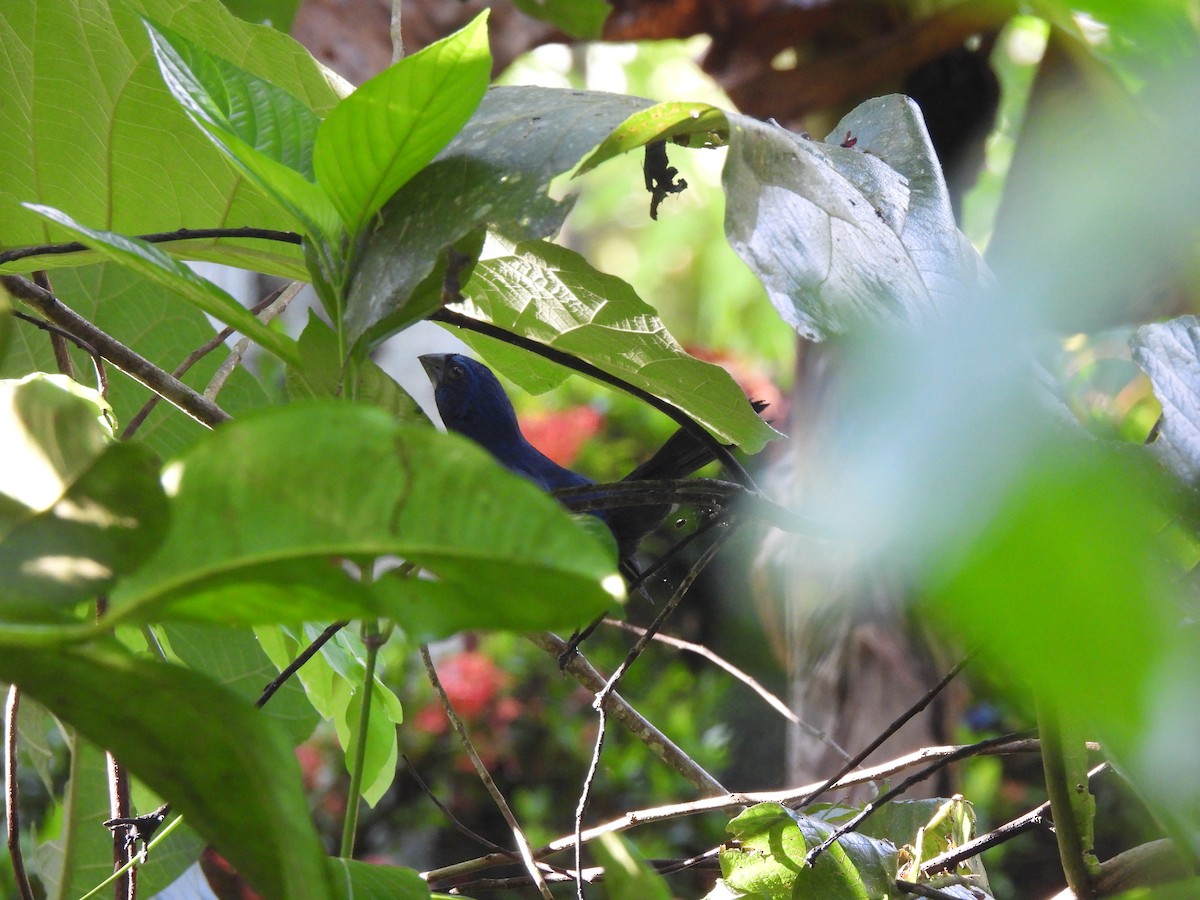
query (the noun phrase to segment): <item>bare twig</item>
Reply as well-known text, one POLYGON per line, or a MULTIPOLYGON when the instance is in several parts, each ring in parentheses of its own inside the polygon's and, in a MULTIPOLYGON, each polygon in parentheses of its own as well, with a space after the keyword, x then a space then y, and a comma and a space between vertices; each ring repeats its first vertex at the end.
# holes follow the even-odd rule
POLYGON ((287 680, 291 677, 349 622, 349 620, 334 623, 328 627, 301 652, 293 661, 280 672, 279 676, 266 685, 255 705, 259 708, 263 707, 287 680))
POLYGON ((477 773, 512 832, 524 865, 545 900, 554 900, 548 887, 535 859, 531 848, 520 826, 505 799, 473 747, 465 727, 455 711, 440 681, 427 646, 423 644, 420 649, 422 660, 431 684, 437 694, 455 733, 475 768, 477 773))
MULTIPOLYGON (((925 875, 943 870, 952 870, 965 860, 978 855, 1027 831, 1039 828, 1051 827, 1047 814, 1050 809, 1050 802, 1046 801, 1033 809, 985 834, 978 836, 958 847, 923 862, 919 868, 920 874, 925 875)), ((1087 772, 1089 780, 1108 768, 1108 763, 1101 763, 1087 772)))
MULTIPOLYGON (((806 854, 805 861, 806 865, 812 866, 818 857, 842 836, 855 830, 862 822, 881 808, 889 801, 906 792, 910 787, 927 779, 936 772, 959 759, 972 755, 973 747, 969 747, 935 761, 914 775, 902 781, 892 789, 883 793, 867 804, 855 815, 840 825, 824 840, 806 854)), ((1003 745, 1016 739, 1018 735, 1006 735, 981 742, 985 744, 1003 745)))
MULTIPOLYGON (((723 793, 692 801, 630 811, 618 818, 584 830, 578 839, 588 843, 608 833, 617 833, 644 825, 676 818, 735 809, 759 803, 770 802, 791 805, 825 784, 816 782, 783 790, 723 793)), ((844 788, 880 780, 929 761, 951 757, 960 759, 975 755, 985 756, 1039 753, 1040 745, 1036 739, 1018 739, 1003 744, 987 741, 969 745, 952 745, 928 747, 853 773, 838 781, 832 788, 844 788)), ((504 855, 491 854, 423 873, 423 877, 431 883, 485 869, 505 861, 504 855)), ((538 857, 571 849, 578 840, 574 834, 558 838, 535 852, 538 857)), ((557 655, 562 640, 546 645, 534 640, 552 655, 557 655)), ((603 679, 595 672, 596 684, 603 684, 603 679)), ((1091 743, 1089 750, 1099 750, 1099 746, 1091 743)))
MULTIPOLYGON (((827 734, 803 720, 783 702, 753 677, 705 646, 660 633, 652 637, 655 641, 696 654, 728 673, 748 687, 757 694, 775 711, 813 737, 823 742, 846 760, 851 759, 850 754, 827 734)), ((644 634, 645 630, 629 623, 605 617, 604 624, 637 634, 644 634)))
MULTIPOLYGON (((250 339, 243 337, 217 369, 204 392, 204 397, 215 402, 216 397, 233 371, 241 362, 250 344, 250 339)), ((299 281, 293 282, 273 296, 265 307, 258 311, 258 318, 266 325, 285 310, 307 285, 299 281)))
MULTIPOLYGON (((180 378, 206 355, 219 347, 237 330, 231 326, 227 326, 215 334, 212 338, 192 351, 171 373, 173 377, 180 378)), ((130 420, 122 432, 121 439, 128 439, 135 433, 162 398, 155 393, 130 420)), ((270 293, 267 297, 251 308, 251 312, 257 314, 270 305, 280 295, 281 289, 270 293)))
POLYGON ((168 401, 198 422, 210 428, 229 420, 230 416, 219 407, 126 346, 102 331, 59 301, 53 294, 18 276, 0 275, 0 283, 13 296, 35 309, 54 324, 88 344, 102 357, 119 369, 168 401))
POLYGON ((887 727, 881 734, 864 749, 857 754, 823 785, 811 794, 801 799, 795 806, 804 806, 809 804, 835 784, 864 760, 913 717, 923 710, 957 675, 967 663, 967 658, 958 663, 920 699, 887 727))
MULTIPOLYGON (((151 243, 163 243, 179 241, 227 238, 254 238, 300 245, 302 237, 296 233, 249 227, 237 228, 181 229, 174 231, 137 235, 138 239, 151 243)), ((0 266, 20 260, 39 256, 72 254, 91 250, 87 245, 77 242, 31 246, 0 252, 0 266)))
POLYGON ((503 847, 471 829, 453 814, 451 810, 439 799, 405 754, 401 754, 401 759, 408 768, 410 774, 429 799, 455 829, 468 838, 493 853, 498 853, 513 859, 517 858, 518 854, 503 847))
POLYGON ((34 895, 26 874, 20 843, 17 768, 17 726, 20 698, 20 688, 15 684, 11 684, 8 691, 5 709, 5 746, 4 769, 7 847, 20 900, 34 900, 34 895))
POLYGON ((905 893, 934 900, 957 900, 957 896, 945 892, 925 885, 898 880, 893 883, 897 889, 905 893))
MULTIPOLYGON (((96 350, 84 341, 67 331, 40 318, 17 311, 13 311, 12 315, 16 318, 33 325, 38 328, 71 341, 91 357, 97 381, 97 390, 102 396, 107 397, 108 385, 103 359, 96 350)), ((56 355, 56 361, 62 369, 62 362, 58 360, 56 355)))
MULTIPOLYGON (((605 707, 610 714, 670 767, 699 789, 705 796, 722 795, 727 792, 716 779, 702 768, 655 726, 643 717, 616 692, 610 692, 606 698, 605 707)), ((607 680, 581 655, 576 655, 563 668, 585 687, 594 692, 601 691, 607 680)), ((555 635, 548 633, 528 634, 530 640, 557 659, 568 649, 567 643, 555 635)))

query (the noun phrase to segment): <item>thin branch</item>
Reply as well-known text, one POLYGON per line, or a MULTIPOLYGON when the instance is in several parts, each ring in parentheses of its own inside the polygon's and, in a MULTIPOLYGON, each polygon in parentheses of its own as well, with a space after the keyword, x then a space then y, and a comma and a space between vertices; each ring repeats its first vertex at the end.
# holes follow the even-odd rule
POLYGON ((576 512, 636 506, 657 506, 666 503, 709 503, 722 508, 738 501, 740 510, 748 512, 752 517, 785 531, 808 534, 817 537, 831 537, 830 528, 774 502, 761 493, 736 483, 717 479, 688 478, 634 480, 556 489, 552 493, 564 505, 576 512))
MULTIPOLYGON (((1046 801, 1033 809, 985 834, 978 836, 960 846, 932 858, 922 863, 918 870, 922 876, 944 870, 952 870, 965 860, 978 855, 993 847, 1004 843, 1028 831, 1038 828, 1049 828, 1051 824, 1047 814, 1050 809, 1050 802, 1046 801)), ((1105 761, 1088 771, 1089 781, 1109 767, 1105 761)))
MULTIPOLYGON (((760 696, 773 710, 816 739, 824 743, 848 761, 851 757, 849 753, 824 732, 804 721, 782 701, 752 676, 737 667, 707 647, 664 634, 656 634, 653 639, 658 642, 696 654, 734 677, 760 696)), ((629 623, 605 617, 604 624, 637 634, 644 634, 645 630, 629 623)))
POLYGON ((926 885, 898 880, 892 883, 899 890, 905 893, 925 898, 932 898, 932 900, 958 900, 958 895, 953 895, 926 885))
POLYGON ((471 829, 453 814, 451 810, 440 800, 405 754, 401 754, 401 759, 408 768, 410 774, 428 798, 454 828, 470 840, 486 848, 492 853, 498 853, 513 859, 517 858, 518 854, 503 847, 471 829))
MULTIPOLYGON (((973 748, 967 748, 937 760, 914 775, 902 781, 892 789, 881 794, 867 804, 855 815, 840 825, 824 840, 806 854, 805 864, 810 866, 814 864, 817 858, 841 837, 853 831, 864 821, 891 800, 904 793, 909 789, 954 762, 970 755, 973 748)), ((1016 735, 1004 735, 981 743, 1000 745, 1011 742, 1016 735)))
MULTIPOLYGON (((771 802, 790 805, 823 786, 825 782, 816 782, 783 790, 725 793, 692 801, 630 811, 618 818, 584 830, 578 839, 588 843, 608 833, 619 833, 639 826, 687 816, 730 810, 765 802, 771 802)), ((1039 753, 1040 745, 1036 739, 1021 739, 998 745, 992 740, 969 745, 954 745, 927 747, 848 775, 831 787, 840 789, 885 779, 905 770, 929 761, 953 756, 960 759, 975 755, 989 756, 1039 753)), ((490 854, 485 856, 422 873, 422 877, 432 884, 453 877, 485 869, 503 862, 503 855, 490 854)), ((573 849, 577 839, 573 833, 555 840, 536 851, 538 857, 573 849)), ((552 642, 548 646, 535 639, 535 643, 552 654, 557 654, 557 648, 552 642)), ((1089 750, 1099 750, 1099 745, 1091 744, 1089 750)), ((604 682, 596 672, 598 684, 604 682)), ((564 643, 556 638, 559 646, 564 643)))
MULTIPOLYGON (((690 588, 734 530, 731 526, 724 534, 719 535, 704 551, 681 581, 670 599, 648 628, 644 630, 625 658, 605 684, 596 694, 593 704, 599 715, 598 729, 592 757, 576 808, 575 821, 575 830, 577 841, 575 849, 575 867, 577 871, 582 870, 582 842, 578 839, 583 829, 582 823, 590 793, 598 769, 606 731, 607 717, 605 702, 620 680, 648 645, 653 637, 677 607, 690 588)), ((584 900, 583 883, 581 879, 577 883, 577 898, 584 900)))
POLYGON ((545 900, 554 900, 535 859, 529 844, 511 809, 475 750, 464 725, 454 709, 440 681, 427 645, 422 644, 420 649, 422 660, 431 684, 436 692, 454 730, 477 773, 512 832, 525 867, 545 900))
POLYGON ((804 806, 812 803, 815 799, 837 783, 864 760, 911 719, 928 706, 966 665, 969 659, 965 658, 958 663, 921 698, 895 720, 873 741, 850 760, 824 784, 810 795, 803 798, 795 806, 804 806))
MULTIPOLYGON (((302 241, 302 236, 292 232, 246 227, 236 228, 181 229, 173 231, 138 235, 137 239, 150 243, 165 243, 178 241, 229 238, 253 238, 299 245, 302 241)), ((40 256, 63 255, 89 251, 90 247, 78 242, 63 243, 31 246, 0 252, 0 266, 23 259, 40 256)))
MULTIPOLYGON (((233 371, 241 362, 250 344, 250 339, 244 336, 221 364, 204 391, 204 396, 213 402, 233 371)), ((267 324, 283 312, 307 285, 303 282, 293 281, 282 290, 273 295, 267 305, 258 312, 258 317, 263 324, 267 324)))
MULTIPOLYGON (((97 390, 102 396, 107 397, 108 389, 108 381, 103 359, 95 349, 75 335, 42 319, 14 310, 11 314, 16 318, 33 325, 54 335, 58 335, 72 342, 91 357, 97 381, 97 390)), ((63 364, 59 361, 60 369, 63 364)))
MULTIPOLYGON (((616 692, 610 692, 606 698, 605 707, 609 713, 671 768, 680 774, 706 796, 727 794, 721 784, 693 760, 661 731, 641 715, 616 692)), ((583 656, 576 654, 563 669, 593 693, 600 691, 607 681, 583 656)), ((548 633, 529 634, 528 639, 557 659, 568 649, 567 643, 555 635, 548 633)))
MULTIPOLYGON (((237 330, 231 326, 227 326, 215 334, 212 338, 192 351, 171 373, 173 377, 180 378, 206 355, 221 346, 237 330)), ((121 440, 129 439, 140 427, 162 398, 155 393, 130 420, 122 432, 121 440)), ((272 304, 283 290, 282 289, 273 292, 249 310, 256 315, 272 304)))
POLYGON ((336 622, 329 626, 300 653, 293 661, 280 672, 279 676, 266 685, 255 705, 259 708, 263 707, 280 688, 288 680, 332 638, 343 628, 348 625, 349 620, 336 622))
POLYGON ((0 283, 13 296, 35 309, 51 322, 89 344, 101 356, 129 376, 163 397, 198 422, 210 428, 229 420, 230 416, 219 407, 126 346, 102 331, 59 301, 54 295, 23 278, 16 276, 0 275, 0 283))
MULTIPOLYGON (((644 390, 587 362, 564 352, 521 335, 506 331, 492 324, 442 307, 430 315, 429 320, 474 331, 521 348, 632 395, 666 415, 711 449, 718 461, 736 475, 739 481, 751 490, 758 490, 753 480, 727 447, 689 416, 671 404, 644 390)), ((464 298, 460 296, 454 299, 460 301, 464 298)))
POLYGON ((20 689, 16 684, 11 684, 8 691, 5 709, 5 746, 4 769, 6 825, 7 846, 11 862, 14 879, 21 900, 34 900, 34 895, 25 870, 20 843, 19 801, 17 773, 17 744, 20 689))

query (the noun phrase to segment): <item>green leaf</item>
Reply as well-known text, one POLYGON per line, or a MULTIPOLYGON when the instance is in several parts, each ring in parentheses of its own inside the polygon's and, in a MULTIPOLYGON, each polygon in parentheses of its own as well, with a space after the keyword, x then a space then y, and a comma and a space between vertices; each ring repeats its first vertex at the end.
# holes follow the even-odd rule
POLYGON ((334 895, 342 900, 423 900, 430 897, 429 885, 413 870, 396 866, 372 864, 341 858, 330 859, 331 876, 334 884, 334 895))
POLYGON ((284 33, 289 33, 299 5, 299 0, 222 0, 223 4, 238 17, 249 22, 267 24, 284 33))
POLYGON ((432 273, 443 250, 484 225, 515 240, 547 237, 557 232, 571 204, 550 198, 547 192, 552 178, 570 169, 630 114, 649 105, 650 101, 623 95, 531 87, 492 87, 467 124, 431 164, 418 174, 381 209, 381 224, 368 235, 351 282, 345 322, 352 341, 369 332, 374 342, 427 315, 440 305, 440 290, 412 299, 417 287, 432 273))
MULTIPOLYGON (((60 270, 54 276, 55 292, 69 307, 107 333, 136 348, 140 354, 168 372, 174 370, 188 355, 213 337, 214 327, 200 309, 173 301, 158 286, 129 269, 111 262, 60 270)), ((137 440, 165 459, 175 454, 206 430, 170 403, 160 402, 135 434, 137 440)), ((32 371, 55 371, 57 361, 43 331, 24 325, 15 333, 11 352, 0 368, 0 377, 19 377, 32 371)), ((262 384, 243 366, 236 367, 217 398, 222 408, 234 415, 265 404, 270 399, 262 384)), ((117 427, 122 429, 152 396, 148 389, 135 380, 113 372, 110 366, 107 399, 111 403, 117 427)), ((202 393, 227 351, 218 347, 178 377, 192 388, 202 393)), ((79 378, 91 381, 94 364, 90 356, 72 346, 70 352, 79 378)))
POLYGON ((816 818, 791 811, 777 803, 762 803, 750 808, 731 821, 727 828, 738 843, 721 851, 720 858, 723 880, 732 889, 759 896, 786 898, 794 897, 849 898, 856 900, 872 900, 890 897, 897 870, 896 850, 892 844, 853 833, 845 835, 823 852, 812 866, 805 865, 806 854, 833 833, 833 826, 816 818))
POLYGON ((1200 318, 1188 315, 1162 323, 1146 325, 1136 331, 1129 341, 1133 358, 1149 377, 1155 395, 1162 406, 1162 418, 1156 439, 1150 444, 1151 450, 1165 467, 1193 489, 1200 487, 1200 318))
POLYGON ((293 405, 250 414, 205 436, 165 470, 172 515, 164 544, 154 558, 112 592, 112 610, 116 616, 152 621, 165 617, 246 623, 293 622, 386 614, 407 628, 410 610, 419 606, 422 638, 445 633, 435 606, 448 592, 477 604, 481 615, 528 624, 529 618, 540 619, 540 628, 573 626, 610 605, 616 580, 613 560, 600 543, 576 527, 560 505, 525 480, 507 473, 470 441, 399 423, 381 409, 331 401, 293 405), (364 559, 395 554, 418 564, 434 578, 385 578, 387 586, 368 589, 338 566, 337 557, 364 559))
POLYGON ((607 0, 515 0, 516 7, 525 14, 553 25, 569 35, 586 40, 598 39, 601 35, 604 23, 612 10, 607 0))
MULTIPOLYGON (((463 310, 469 315, 579 357, 642 388, 683 410, 727 443, 734 443, 754 454, 777 434, 754 413, 743 392, 722 368, 690 357, 668 332, 656 313, 621 279, 596 271, 580 255, 547 242, 518 243, 509 255, 480 262, 463 292, 471 298, 463 310)), ((525 372, 504 370, 509 375, 535 389, 552 386, 543 367, 533 370, 534 379, 524 379, 525 372)))
POLYGON ((730 145, 723 176, 727 197, 726 230, 731 245, 759 277, 779 314, 804 337, 817 341, 871 322, 920 324, 931 321, 985 283, 985 268, 966 238, 955 228, 945 185, 918 109, 911 100, 895 95, 866 102, 842 120, 824 144, 747 117, 730 116, 730 145), (839 146, 849 132, 858 140, 852 148, 839 146))
POLYGON ((67 728, 64 742, 70 756, 67 781, 62 790, 57 833, 47 836, 37 844, 35 855, 37 875, 46 887, 46 896, 52 900, 68 900, 82 896, 93 887, 106 879, 112 872, 112 838, 108 831, 96 826, 111 816, 108 794, 107 763, 103 750, 67 728))
MULTIPOLYGON (((191 669, 207 676, 251 703, 256 702, 266 685, 276 677, 279 671, 267 656, 252 630, 228 625, 200 623, 171 623, 162 627, 163 637, 172 657, 191 669)), ((310 737, 318 722, 318 716, 294 678, 282 685, 259 713, 274 721, 292 744, 299 744, 310 737)))
POLYGON ((18 381, 0 381, 0 431, 6 435, 5 463, 0 475, 0 619, 56 621, 70 615, 73 605, 108 588, 117 576, 133 570, 158 546, 166 519, 166 502, 158 481, 156 456, 141 445, 112 445, 107 403, 97 394, 61 376, 34 374, 18 381))
POLYGON ((322 190, 315 184, 312 155, 320 119, 313 110, 292 94, 203 49, 181 35, 147 20, 145 24, 165 85, 192 120, 260 190, 295 217, 312 239, 332 243, 340 232, 339 217, 322 190))
MULTIPOLYGON (((17 247, 47 242, 46 223, 19 207, 25 201, 71 210, 75 217, 126 235, 170 231, 180 228, 254 226, 293 229, 293 219, 231 169, 222 153, 192 125, 164 85, 139 14, 165 24, 209 52, 218 53, 284 89, 321 115, 337 102, 335 83, 300 45, 283 33, 237 20, 216 0, 119 0, 26 0, 1 5, 0 22, 7 52, 0 56, 0 83, 6 85, 5 101, 0 107, 0 123, 5 133, 24 135, 23 140, 0 142, 0 246, 17 247)), ((171 252, 293 277, 306 277, 299 247, 276 242, 209 240, 174 245, 171 252)), ((87 254, 33 258, 7 267, 11 271, 31 271, 96 261, 87 254)))
POLYGON ((266 326, 228 294, 158 247, 140 240, 111 232, 86 227, 59 210, 33 204, 24 205, 70 232, 74 237, 105 256, 136 271, 144 277, 181 296, 198 308, 242 332, 285 361, 296 362, 299 358, 294 342, 285 335, 266 326))
POLYGON ((308 323, 298 341, 301 363, 287 366, 285 383, 289 399, 329 398, 346 396, 357 401, 379 406, 399 420, 412 423, 429 421, 420 407, 395 380, 370 359, 359 362, 351 358, 344 369, 341 364, 336 333, 310 310, 308 323))
POLYGON ((634 113, 612 132, 580 165, 575 174, 576 178, 609 159, 659 140, 687 138, 686 143, 701 146, 720 146, 727 142, 729 126, 725 112, 706 103, 671 101, 657 104, 634 113))
POLYGON ((333 110, 318 130, 313 159, 318 182, 333 202, 351 236, 357 236, 374 213, 407 181, 428 163, 464 125, 483 97, 491 71, 485 11, 460 31, 430 45, 367 81, 333 110))
POLYGON ((616 833, 603 834, 598 844, 592 845, 598 860, 604 869, 604 880, 608 896, 615 900, 619 898, 645 900, 671 900, 673 893, 664 878, 653 871, 641 857, 637 855, 629 842, 624 840, 616 833))
POLYGON ((136 775, 186 817, 190 825, 232 863, 263 897, 322 898, 331 896, 323 849, 312 825, 292 747, 269 721, 235 694, 190 671, 132 655, 114 645, 35 649, 13 644, 0 653, 0 677, 17 685, 97 744, 107 747, 136 775))

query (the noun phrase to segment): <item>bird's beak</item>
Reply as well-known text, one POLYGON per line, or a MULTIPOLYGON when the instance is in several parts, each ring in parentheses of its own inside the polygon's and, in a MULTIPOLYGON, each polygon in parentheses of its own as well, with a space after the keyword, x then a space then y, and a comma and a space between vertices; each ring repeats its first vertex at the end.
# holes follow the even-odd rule
POLYGON ((441 382, 446 361, 446 354, 428 354, 419 357, 419 361, 425 370, 434 387, 437 387, 441 382))

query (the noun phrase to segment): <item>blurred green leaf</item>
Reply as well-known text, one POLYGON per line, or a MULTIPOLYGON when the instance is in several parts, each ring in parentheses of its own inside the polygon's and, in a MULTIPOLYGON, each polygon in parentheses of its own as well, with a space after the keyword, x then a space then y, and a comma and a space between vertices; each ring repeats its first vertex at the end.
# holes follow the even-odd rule
POLYGON ((1162 416, 1157 437, 1151 445, 1151 450, 1167 468, 1185 484, 1193 488, 1200 487, 1200 318, 1188 315, 1162 323, 1147 325, 1137 330, 1130 340, 1133 358, 1149 377, 1155 394, 1162 406, 1162 416))
POLYGON ((389 412, 398 420, 412 423, 429 421, 418 405, 399 384, 370 359, 359 362, 352 360, 347 363, 348 372, 340 363, 336 333, 310 310, 308 323, 298 341, 301 360, 299 365, 289 365, 286 371, 286 389, 290 399, 331 398, 353 393, 353 399, 378 406, 389 412))
POLYGON ((359 87, 330 113, 318 131, 312 155, 318 182, 332 201, 351 236, 359 236, 370 217, 406 182, 429 162, 463 126, 481 101, 491 74, 486 10, 461 30, 401 60, 359 87))
POLYGON ((293 749, 273 724, 233 693, 188 670, 133 655, 115 646, 30 648, 11 643, 0 654, 0 678, 16 684, 95 743, 109 748, 134 774, 161 795, 265 897, 322 898, 331 896, 324 853, 311 822, 293 749))
MULTIPOLYGON (((171 502, 171 523, 163 546, 153 559, 113 591, 112 608, 115 615, 153 622, 165 617, 244 623, 292 622, 386 615, 405 625, 411 607, 438 601, 448 592, 477 605, 482 617, 511 618, 523 627, 534 617, 542 628, 572 626, 610 605, 616 578, 613 561, 600 544, 574 526, 561 506, 523 479, 505 473, 486 453, 468 441, 401 424, 377 408, 330 402, 292 405, 248 415, 206 436, 165 470, 171 502), (393 553, 418 564, 435 578, 388 579, 387 588, 368 589, 338 566, 338 557, 364 560, 393 553)), ((436 613, 430 620, 425 609, 420 624, 444 636, 436 613)))
POLYGON ((113 866, 113 844, 111 833, 98 825, 111 816, 108 794, 107 761, 102 749, 68 729, 65 744, 70 755, 68 779, 63 789, 58 831, 54 836, 38 842, 35 854, 36 870, 45 887, 47 899, 62 900, 81 897, 111 874, 113 866))
MULTIPOLYGON (((463 292, 470 297, 464 313, 583 359, 677 406, 722 439, 755 454, 777 433, 754 413, 742 390, 722 368, 690 357, 669 334, 653 308, 643 302, 623 280, 594 270, 579 254, 545 242, 517 243, 509 255, 479 262, 463 292)), ((527 361, 527 371, 502 367, 505 373, 529 389, 546 390, 566 376, 563 367, 527 361)))
POLYGON ((730 148, 723 177, 727 195, 726 228, 730 243, 760 278, 780 315, 804 337, 819 340, 871 323, 925 324, 983 285, 985 268, 968 240, 956 229, 944 182, 920 113, 913 101, 894 95, 865 102, 844 118, 824 144, 748 117, 730 117, 730 148), (852 147, 840 146, 848 135, 858 140, 852 147))
POLYGON ((222 0, 225 7, 238 17, 252 23, 264 23, 286 34, 290 31, 300 0, 222 0))
POLYGON ((180 34, 146 20, 146 24, 154 54, 166 86, 191 119, 262 192, 291 214, 314 240, 333 241, 340 232, 339 217, 324 193, 314 182, 313 149, 320 119, 312 109, 287 91, 203 49, 180 34))
MULTIPOLYGON (((187 119, 162 82, 139 14, 185 34, 202 49, 223 55, 292 94, 321 115, 338 101, 333 81, 301 46, 285 34, 236 19, 216 0, 142 0, 114 3, 104 0, 27 0, 2 5, 0 23, 8 50, 0 59, 0 81, 8 86, 0 118, 5 133, 25 135, 27 139, 0 143, 0 245, 11 248, 47 242, 46 224, 18 206, 26 201, 69 210, 80 221, 102 223, 106 229, 127 235, 189 228, 255 225, 279 230, 293 228, 293 219, 231 169, 223 156, 187 119)), ((275 274, 306 277, 299 247, 276 242, 208 240, 175 244, 172 253, 235 264, 275 274)), ((8 267, 9 271, 29 271, 95 261, 86 254, 31 259, 8 267)))
POLYGON ((607 0, 514 0, 516 7, 525 14, 553 25, 573 37, 591 40, 600 38, 605 21, 612 10, 607 0))
POLYGON ((673 893, 664 878, 653 871, 633 849, 631 844, 616 834, 609 833, 601 836, 600 841, 593 846, 599 863, 604 869, 604 881, 608 896, 614 900, 671 900, 673 893))
POLYGON ((399 191, 380 211, 381 224, 368 235, 350 286, 346 322, 352 340, 369 331, 375 341, 431 313, 440 303, 440 290, 427 293, 419 303, 408 303, 418 285, 432 273, 443 249, 484 225, 515 240, 547 237, 558 231, 571 203, 552 199, 546 194, 552 178, 570 169, 632 112, 648 105, 649 101, 622 95, 532 87, 494 87, 488 91, 475 113, 437 158, 399 191))
POLYGON ((84 226, 61 211, 48 207, 26 204, 26 206, 67 231, 75 238, 105 256, 134 270, 144 277, 179 295, 198 308, 242 332, 285 361, 294 362, 299 358, 293 341, 285 335, 266 326, 226 292, 156 246, 138 239, 84 226))
POLYGON ((415 870, 395 866, 374 864, 341 858, 330 859, 331 875, 334 887, 334 896, 342 900, 423 900, 431 895, 428 886, 415 870))
POLYGON ((575 177, 584 174, 607 160, 655 141, 683 137, 699 137, 702 144, 715 146, 725 144, 729 131, 728 119, 725 112, 706 103, 672 101, 660 103, 634 113, 617 127, 578 167, 575 177))
POLYGON ((0 538, 0 617, 9 620, 27 619, 48 621, 59 619, 81 600, 89 599, 109 588, 117 578, 137 568, 160 545, 167 521, 167 502, 158 479, 159 461, 153 453, 138 444, 113 444, 73 480, 51 507, 20 522, 0 538))

